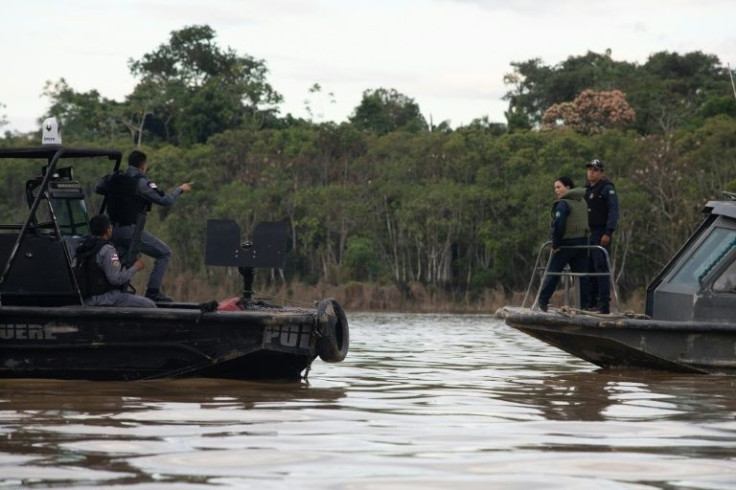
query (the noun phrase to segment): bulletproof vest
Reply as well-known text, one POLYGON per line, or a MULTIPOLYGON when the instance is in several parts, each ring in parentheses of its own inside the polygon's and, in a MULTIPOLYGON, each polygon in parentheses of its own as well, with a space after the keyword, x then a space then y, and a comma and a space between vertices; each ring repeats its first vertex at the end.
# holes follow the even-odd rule
POLYGON ((565 201, 568 205, 569 213, 566 220, 566 225, 563 239, 582 238, 587 236, 588 226, 588 208, 584 197, 586 191, 582 188, 574 188, 563 195, 560 199, 565 201))
POLYGON ((588 221, 590 227, 602 227, 606 226, 608 218, 608 208, 607 193, 614 188, 613 184, 606 179, 602 179, 591 187, 586 187, 585 199, 588 206, 588 221))
POLYGON ((108 280, 102 268, 98 266, 95 259, 97 254, 104 245, 109 243, 108 241, 98 237, 92 237, 85 240, 78 248, 76 254, 76 260, 74 272, 82 297, 85 298, 102 294, 119 288, 111 284, 108 280))
POLYGON ((137 189, 139 180, 144 177, 143 174, 132 176, 126 172, 117 172, 110 178, 107 196, 107 212, 112 222, 122 226, 135 224, 138 216, 143 211, 148 209, 148 203, 138 194, 137 189))

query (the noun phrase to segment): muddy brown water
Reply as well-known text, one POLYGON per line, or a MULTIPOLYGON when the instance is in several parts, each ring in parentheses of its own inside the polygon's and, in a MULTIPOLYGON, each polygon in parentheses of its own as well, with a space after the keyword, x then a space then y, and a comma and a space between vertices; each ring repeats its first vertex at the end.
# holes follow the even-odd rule
POLYGON ((136 488, 187 489, 210 488, 419 489, 450 488, 557 489, 736 488, 736 376, 689 376, 639 371, 603 371, 517 332, 489 315, 351 314, 351 352, 341 364, 314 363, 307 383, 257 383, 200 379, 118 383, 36 380, 0 380, 0 488, 136 488))

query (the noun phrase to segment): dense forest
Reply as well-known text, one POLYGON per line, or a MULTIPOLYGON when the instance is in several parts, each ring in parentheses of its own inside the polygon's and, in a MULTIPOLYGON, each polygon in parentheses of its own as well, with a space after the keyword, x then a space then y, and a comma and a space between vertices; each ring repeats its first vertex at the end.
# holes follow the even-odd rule
MULTIPOLYGON (((175 253, 164 289, 184 300, 238 292, 237 272, 204 267, 204 231, 207 218, 234 218, 248 235, 260 220, 287 220, 291 234, 286 268, 258 273, 258 289, 282 296, 333 294, 353 308, 489 308, 527 287, 538 248, 548 237, 554 178, 565 174, 583 186, 585 162, 601 157, 620 197, 621 219, 614 240, 615 279, 624 298, 636 298, 699 222, 704 203, 736 188, 736 96, 728 69, 714 56, 702 53, 653 53, 644 64, 613 61, 610 52, 572 56, 557 65, 546 65, 537 59, 513 63, 503 81, 508 85, 506 122, 492 122, 482 116, 464 127, 428 123, 414 99, 391 88, 368 88, 346 123, 321 122, 279 114, 280 95, 268 77, 267 62, 218 46, 215 33, 209 26, 191 26, 171 33, 169 41, 128 65, 139 82, 124 101, 108 100, 95 91, 77 92, 62 79, 47 82, 48 113, 62 120, 65 145, 114 147, 126 152, 138 146, 149 154, 151 178, 168 190, 183 182, 194 181, 193 191, 181 197, 172 210, 153 212, 146 227, 170 244, 175 253)), ((21 167, 1 167, 0 217, 17 219, 24 211, 16 206, 26 177, 21 167)), ((38 135, 6 132, 0 146, 37 145, 38 135)), ((91 195, 99 169, 80 169, 80 175, 91 195)), ((91 196, 91 207, 99 205, 99 197, 91 196)))

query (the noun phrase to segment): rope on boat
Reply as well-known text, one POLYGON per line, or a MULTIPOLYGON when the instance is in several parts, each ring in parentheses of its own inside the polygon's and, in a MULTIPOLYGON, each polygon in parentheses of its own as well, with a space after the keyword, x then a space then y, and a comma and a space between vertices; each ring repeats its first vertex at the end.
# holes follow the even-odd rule
POLYGON ((275 296, 273 295, 261 294, 254 290, 250 292, 252 292, 254 301, 276 301, 284 304, 288 303, 302 306, 308 308, 313 309, 317 305, 318 301, 314 300, 312 301, 308 301, 289 298, 275 296))
POLYGON ((652 319, 648 315, 636 313, 632 311, 618 312, 607 314, 567 306, 563 306, 559 308, 560 313, 568 317, 572 317, 580 315, 583 316, 589 316, 602 319, 609 319, 613 317, 621 317, 635 319, 652 319))

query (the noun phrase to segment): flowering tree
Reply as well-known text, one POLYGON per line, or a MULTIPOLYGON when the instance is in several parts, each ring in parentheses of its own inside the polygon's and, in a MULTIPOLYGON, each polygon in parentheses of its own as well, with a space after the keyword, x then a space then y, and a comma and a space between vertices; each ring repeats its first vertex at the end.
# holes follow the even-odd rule
POLYGON ((623 128, 635 121, 635 112, 627 103, 625 94, 618 90, 596 92, 590 89, 585 89, 571 102, 565 102, 553 105, 546 110, 542 118, 541 130, 549 130, 561 127, 569 127, 585 134, 595 134, 610 128, 623 128))

